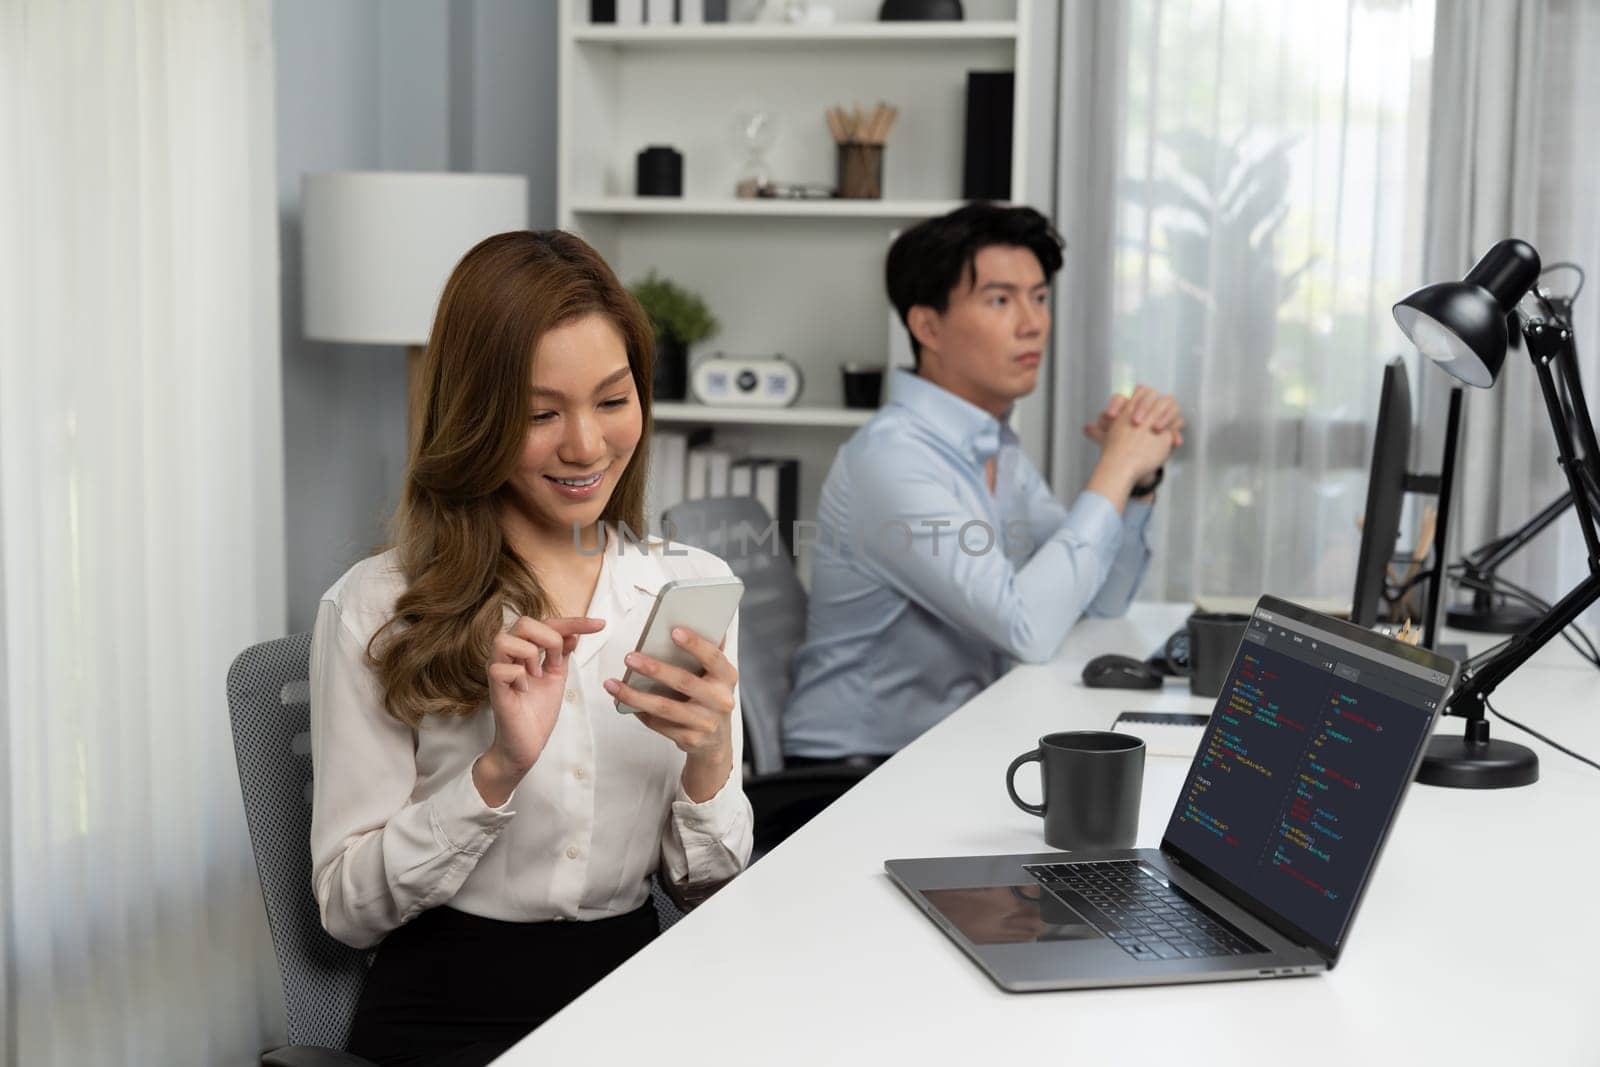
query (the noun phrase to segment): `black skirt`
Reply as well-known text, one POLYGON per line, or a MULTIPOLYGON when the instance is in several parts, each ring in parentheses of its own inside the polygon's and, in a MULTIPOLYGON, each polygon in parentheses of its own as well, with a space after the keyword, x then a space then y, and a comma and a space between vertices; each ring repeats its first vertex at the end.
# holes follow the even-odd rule
POLYGON ((625 915, 590 921, 519 923, 482 918, 446 907, 433 908, 388 935, 378 948, 353 1020, 348 1050, 385 1067, 467 1067, 490 1062, 652 940, 659 930, 654 904, 649 898, 641 908, 625 915))

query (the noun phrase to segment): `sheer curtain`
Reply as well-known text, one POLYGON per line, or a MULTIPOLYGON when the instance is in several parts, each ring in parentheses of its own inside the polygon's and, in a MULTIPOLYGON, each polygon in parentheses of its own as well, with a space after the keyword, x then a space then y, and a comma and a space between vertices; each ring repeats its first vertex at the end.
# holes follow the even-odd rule
MULTIPOLYGON (((1572 308, 1585 389, 1593 406, 1600 379, 1600 197, 1600 145, 1595 136, 1595 107, 1600 98, 1600 4, 1592 0, 1459 0, 1440 8, 1429 196, 1429 217, 1425 279, 1459 276, 1495 241, 1512 234, 1533 242, 1545 264, 1575 261, 1590 278, 1572 308)), ((1467 390, 1462 485, 1451 533, 1458 554, 1516 527, 1566 491, 1545 406, 1526 352, 1514 349, 1492 391, 1467 390)), ((1574 516, 1570 514, 1522 550, 1498 572, 1554 601, 1586 573, 1586 549, 1574 516)), ((1542 281, 1556 295, 1571 295, 1577 282, 1574 271, 1550 271, 1542 281)), ((1430 379, 1425 396, 1429 416, 1443 411, 1445 383, 1430 379)), ((1600 623, 1600 609, 1592 609, 1585 620, 1600 623)))
POLYGON ((39 1067, 95 1064, 250 1064, 282 1017, 226 723, 225 672, 235 652, 284 630, 282 475, 269 0, 59 3, 55 0, 0 0, 0 563, 4 648, 0 815, 5 1001, 0 1007, 0 1044, 6 1063, 39 1067))
MULTIPOLYGON (((1580 263, 1588 278, 1572 308, 1585 393, 1593 414, 1600 418, 1600 194, 1600 138, 1596 138, 1596 108, 1600 99, 1600 4, 1593 0, 1551 0, 1547 30, 1549 44, 1544 93, 1548 111, 1541 125, 1540 203, 1537 224, 1540 250, 1547 262, 1568 261, 1580 263)), ((1554 542, 1534 548, 1529 581, 1549 599, 1557 598, 1587 575, 1586 547, 1574 516, 1569 513, 1548 537, 1554 542)), ((1555 468, 1553 450, 1548 450, 1534 486, 1540 504, 1558 496, 1567 487, 1555 468)), ((1573 274, 1548 274, 1545 282, 1558 294, 1572 294, 1573 274)), ((1599 604, 1583 617, 1590 626, 1600 626, 1599 604)))
POLYGON ((1120 120, 1090 129, 1069 93, 1063 106, 1057 211, 1068 227, 1069 266, 1057 331, 1052 472, 1063 493, 1079 487, 1095 451, 1077 432, 1111 389, 1146 382, 1178 394, 1192 423, 1185 448, 1170 466, 1151 536, 1155 555, 1142 595, 1174 599, 1217 594, 1346 598, 1352 589, 1378 389, 1385 359, 1407 350, 1388 309, 1417 275, 1433 12, 1431 0, 1347 0, 1309 4, 1262 0, 1131 0, 1121 5, 1070 4, 1063 22, 1063 82, 1101 100, 1089 113, 1120 120))
MULTIPOLYGON (((1412 286, 1461 277, 1488 248, 1506 236, 1519 236, 1542 248, 1536 226, 1539 207, 1539 127, 1548 6, 1544 0, 1460 0, 1442 6, 1438 15, 1424 260, 1412 286)), ((1465 389, 1459 482, 1449 534, 1452 558, 1521 522, 1548 500, 1533 501, 1552 484, 1540 464, 1555 472, 1552 441, 1537 382, 1524 349, 1511 350, 1498 382, 1492 390, 1465 389)), ((1425 440, 1440 441, 1451 380, 1430 371, 1420 382, 1425 440)), ((1527 579, 1528 552, 1501 572, 1508 578, 1527 579)))

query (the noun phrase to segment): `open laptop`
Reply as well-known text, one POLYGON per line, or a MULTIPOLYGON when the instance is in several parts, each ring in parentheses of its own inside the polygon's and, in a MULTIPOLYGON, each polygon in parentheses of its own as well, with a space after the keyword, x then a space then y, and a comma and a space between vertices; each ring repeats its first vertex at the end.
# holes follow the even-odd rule
POLYGON ((1258 601, 1158 849, 887 860, 887 874, 1002 988, 1017 991, 1177 983, 1300 975, 1331 969, 1345 945, 1354 916, 1456 672, 1454 661, 1269 596, 1258 601))

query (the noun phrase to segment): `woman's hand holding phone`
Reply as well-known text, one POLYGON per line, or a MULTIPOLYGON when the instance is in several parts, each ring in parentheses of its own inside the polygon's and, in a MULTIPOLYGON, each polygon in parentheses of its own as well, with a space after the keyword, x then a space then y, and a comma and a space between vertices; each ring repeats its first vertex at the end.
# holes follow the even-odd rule
POLYGON ((603 682, 607 692, 619 702, 637 709, 640 722, 671 741, 688 756, 682 778, 685 791, 695 803, 704 803, 719 791, 732 769, 732 714, 738 673, 721 648, 700 635, 680 626, 672 630, 673 641, 697 659, 704 671, 698 675, 636 651, 624 657, 627 667, 684 695, 680 698, 644 692, 613 678, 603 682))
POLYGON ((495 724, 495 739, 473 766, 473 780, 486 803, 495 808, 503 804, 540 756, 557 722, 566 687, 567 658, 575 649, 580 635, 597 632, 605 627, 604 619, 577 617, 555 618, 542 621, 523 616, 495 639, 488 668, 489 700, 495 724))

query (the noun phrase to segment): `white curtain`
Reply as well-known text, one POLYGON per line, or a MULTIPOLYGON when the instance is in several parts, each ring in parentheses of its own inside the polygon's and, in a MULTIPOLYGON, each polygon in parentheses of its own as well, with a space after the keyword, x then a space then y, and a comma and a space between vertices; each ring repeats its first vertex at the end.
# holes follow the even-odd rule
POLYGON ((1113 373, 1114 319, 1108 312, 1114 298, 1114 265, 1118 252, 1118 203, 1128 58, 1126 5, 1095 0, 1067 0, 1061 11, 1059 103, 1056 160, 1055 223, 1069 242, 1055 291, 1051 409, 1054 413, 1050 470, 1055 489, 1069 500, 1087 482, 1098 454, 1076 431, 1092 414, 1088 408, 1111 393, 1113 373))
MULTIPOLYGON (((1550 0, 1545 96, 1549 108, 1540 127, 1541 191, 1537 230, 1540 250, 1547 262, 1570 261, 1580 263, 1588 278, 1572 309, 1584 387, 1593 417, 1600 418, 1600 193, 1600 137, 1596 136, 1596 107, 1600 105, 1600 0, 1550 0)), ((1529 581, 1549 599, 1556 599, 1588 574, 1587 549, 1574 516, 1569 512, 1545 542, 1532 551, 1529 581), (1551 560, 1553 574, 1542 572, 1543 560, 1551 560)), ((1535 488, 1541 505, 1568 488, 1557 474, 1552 451, 1546 451, 1535 488)), ((1571 295, 1574 275, 1552 272, 1545 280, 1554 293, 1571 295)), ((1590 626, 1600 626, 1600 605, 1593 606, 1583 618, 1590 626)))
MULTIPOLYGON (((1413 286, 1460 278, 1490 246, 1511 235, 1537 243, 1541 70, 1547 23, 1547 0, 1455 0, 1438 11, 1424 258, 1413 286)), ((1493 390, 1465 389, 1463 433, 1449 540, 1453 558, 1536 512, 1536 482, 1549 489, 1536 458, 1555 470, 1547 455, 1553 447, 1533 370, 1523 350, 1513 349, 1493 390), (1516 477, 1502 479, 1502 471, 1518 471, 1516 477)), ((1430 372, 1421 379, 1424 438, 1432 443, 1442 438, 1445 408, 1452 380, 1430 372)), ((1504 570, 1506 577, 1526 578, 1524 559, 1504 570)))
POLYGON ((1155 558, 1141 595, 1175 600, 1214 594, 1349 598, 1353 584, 1378 388, 1385 359, 1408 350, 1388 311, 1417 276, 1433 11, 1431 0, 1130 0, 1116 6, 1073 0, 1064 18, 1058 214, 1068 225, 1068 282, 1057 329, 1052 472, 1062 493, 1080 488, 1094 449, 1077 432, 1111 389, 1146 382, 1177 394, 1191 419, 1187 444, 1170 465, 1152 537, 1155 558), (1120 115, 1108 134, 1105 115, 1120 115))
POLYGON ((0 557, 4 650, 0 814, 5 1000, 0 1010, 0 1048, 11 1065, 250 1064, 281 1023, 281 1005, 245 830, 226 713, 225 670, 240 648, 284 631, 282 444, 273 147, 271 28, 269 0, 174 0, 145 2, 0 0, 0 557))
MULTIPOLYGON (((1545 263, 1576 262, 1590 279, 1572 309, 1584 384, 1592 404, 1600 370, 1600 198, 1600 141, 1596 137, 1595 107, 1600 98, 1600 0, 1458 0, 1440 7, 1429 185, 1427 254, 1420 282, 1460 277, 1495 241, 1514 235, 1534 243, 1545 263)), ((1459 554, 1519 526, 1569 488, 1557 465, 1553 432, 1527 352, 1513 349, 1492 391, 1468 390, 1460 484, 1451 536, 1459 554)), ((1554 601, 1587 573, 1586 547, 1571 513, 1506 563, 1498 573, 1554 601)), ((1572 271, 1551 271, 1542 282, 1555 295, 1571 295, 1578 277, 1572 271)), ((1427 412, 1442 413, 1446 383, 1428 378, 1427 412)), ((1600 621, 1600 611, 1591 611, 1588 621, 1600 621)))

